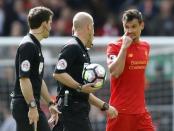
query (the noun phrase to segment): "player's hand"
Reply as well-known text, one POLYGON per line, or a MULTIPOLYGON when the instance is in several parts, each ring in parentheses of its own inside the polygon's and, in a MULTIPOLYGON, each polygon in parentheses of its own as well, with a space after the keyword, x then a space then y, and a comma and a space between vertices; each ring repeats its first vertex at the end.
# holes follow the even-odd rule
POLYGON ((50 120, 49 118, 48 122, 51 128, 53 128, 57 123, 59 118, 59 114, 61 114, 61 113, 57 108, 57 104, 55 105, 51 105, 49 108, 51 115, 50 120))
POLYGON ((107 116, 111 119, 116 118, 118 116, 118 112, 116 108, 110 105, 108 110, 106 110, 107 116))
POLYGON ((96 92, 99 88, 95 88, 94 86, 96 85, 93 83, 90 83, 83 85, 81 91, 81 92, 86 93, 92 93, 96 92))
POLYGON ((133 38, 132 37, 127 34, 129 33, 125 33, 122 38, 123 42, 122 47, 123 49, 127 49, 131 44, 133 40, 133 38))
POLYGON ((36 128, 33 130, 37 131, 37 123, 39 119, 39 114, 37 108, 29 108, 28 116, 29 120, 29 124, 34 124, 34 128, 36 128))

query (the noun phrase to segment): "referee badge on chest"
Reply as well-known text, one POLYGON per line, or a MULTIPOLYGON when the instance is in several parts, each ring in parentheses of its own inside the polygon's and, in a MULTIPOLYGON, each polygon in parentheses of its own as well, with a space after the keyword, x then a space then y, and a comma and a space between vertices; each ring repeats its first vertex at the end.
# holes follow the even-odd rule
POLYGON ((39 67, 39 73, 40 75, 43 69, 43 65, 44 66, 43 62, 40 62, 39 67))

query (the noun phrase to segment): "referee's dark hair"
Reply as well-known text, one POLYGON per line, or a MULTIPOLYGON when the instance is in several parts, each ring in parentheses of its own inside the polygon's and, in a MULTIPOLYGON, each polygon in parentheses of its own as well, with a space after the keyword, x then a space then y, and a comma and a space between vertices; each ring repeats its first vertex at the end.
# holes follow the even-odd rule
POLYGON ((136 9, 130 9, 126 11, 123 13, 122 21, 124 22, 128 22, 133 20, 134 19, 138 19, 139 23, 143 22, 143 18, 141 12, 136 9))
POLYGON ((31 29, 35 29, 41 26, 42 22, 46 21, 48 22, 50 18, 50 16, 53 16, 53 12, 48 8, 42 6, 38 6, 40 7, 37 7, 30 9, 28 16, 28 24, 30 28, 31 29))

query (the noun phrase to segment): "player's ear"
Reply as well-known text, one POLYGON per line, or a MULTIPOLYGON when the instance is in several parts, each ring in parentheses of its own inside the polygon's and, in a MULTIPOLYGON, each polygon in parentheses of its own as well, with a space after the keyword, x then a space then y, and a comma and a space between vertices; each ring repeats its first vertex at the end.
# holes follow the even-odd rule
POLYGON ((144 28, 144 22, 139 23, 141 24, 141 30, 145 29, 144 28))
POLYGON ((90 27, 91 29, 89 22, 86 27, 88 31, 89 29, 90 31, 90 27))
POLYGON ((74 35, 74 27, 72 27, 72 35, 74 35))

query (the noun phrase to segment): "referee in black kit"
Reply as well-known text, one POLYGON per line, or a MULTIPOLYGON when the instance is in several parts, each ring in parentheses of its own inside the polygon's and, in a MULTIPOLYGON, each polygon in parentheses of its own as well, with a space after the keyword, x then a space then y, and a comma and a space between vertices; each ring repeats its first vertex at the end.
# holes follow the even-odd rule
POLYGON ((59 55, 57 64, 53 76, 58 82, 58 108, 62 113, 59 118, 58 124, 53 128, 53 131, 92 131, 91 123, 90 123, 89 119, 90 103, 97 107, 107 112, 111 119, 117 116, 117 112, 115 108, 109 105, 93 95, 92 92, 94 92, 98 89, 92 88, 93 84, 84 84, 82 78, 82 72, 85 65, 90 63, 90 58, 88 54, 87 48, 92 48, 92 43, 94 32, 94 26, 93 19, 91 15, 85 12, 79 12, 74 16, 73 21, 73 27, 72 29, 73 33, 73 37, 66 44, 61 51, 59 55))
POLYGON ((43 112, 40 107, 40 96, 48 103, 51 115, 55 120, 58 120, 58 111, 56 108, 49 95, 47 87, 43 79, 44 65, 44 59, 42 54, 40 41, 44 38, 48 38, 51 27, 52 19, 53 14, 51 10, 45 7, 35 7, 29 11, 28 18, 28 22, 30 29, 29 33, 24 37, 19 46, 17 51, 15 63, 16 73, 16 79, 14 91, 12 95, 12 103, 11 101, 12 114, 17 124, 17 131, 50 131, 46 116, 43 112))

